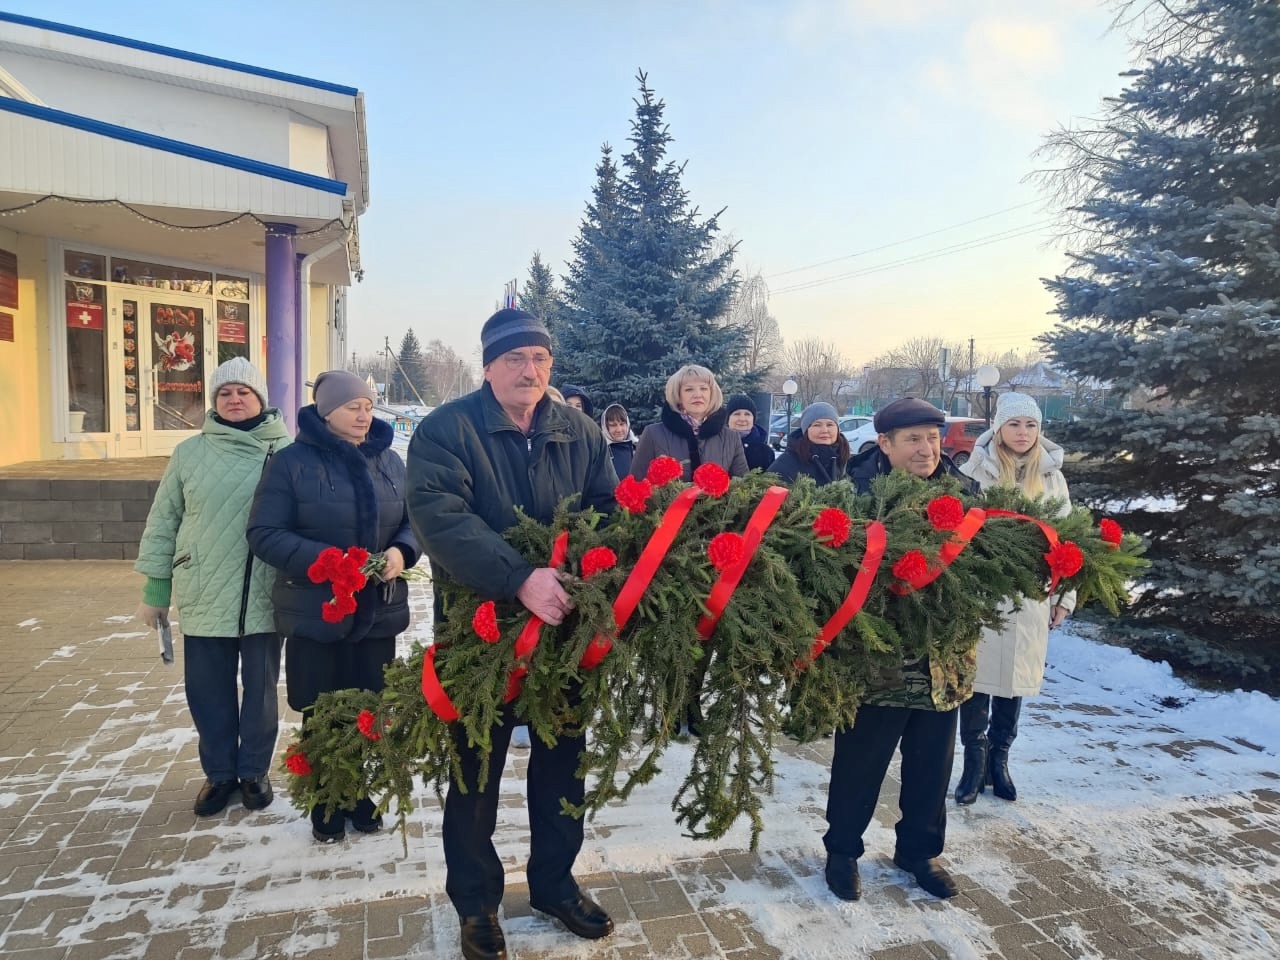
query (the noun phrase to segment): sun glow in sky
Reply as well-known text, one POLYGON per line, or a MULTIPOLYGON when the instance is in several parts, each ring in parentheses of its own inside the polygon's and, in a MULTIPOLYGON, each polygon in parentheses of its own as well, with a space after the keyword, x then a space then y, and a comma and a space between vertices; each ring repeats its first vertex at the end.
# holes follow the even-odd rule
POLYGON ((1065 269, 1066 255, 1050 244, 1052 212, 1027 176, 1038 166, 1031 154, 1050 130, 1096 112, 1103 97, 1117 93, 1130 60, 1125 39, 1108 30, 1114 11, 1090 0, 664 0, 628 5, 569 2, 470 4, 381 0, 357 6, 321 0, 303 5, 235 0, 156 7, 131 0, 7 0, 8 10, 359 87, 367 97, 372 202, 360 228, 365 279, 351 293, 352 349, 369 353, 413 328, 422 343, 438 338, 476 362, 479 327, 512 277, 523 282, 534 250, 562 275, 592 184, 602 142, 625 154, 639 69, 666 104, 673 160, 687 161, 683 180, 693 202, 739 242, 739 267, 764 274, 784 337, 834 340, 855 366, 914 336, 975 339, 978 352, 1020 349, 1051 325, 1052 302, 1039 280, 1065 269))

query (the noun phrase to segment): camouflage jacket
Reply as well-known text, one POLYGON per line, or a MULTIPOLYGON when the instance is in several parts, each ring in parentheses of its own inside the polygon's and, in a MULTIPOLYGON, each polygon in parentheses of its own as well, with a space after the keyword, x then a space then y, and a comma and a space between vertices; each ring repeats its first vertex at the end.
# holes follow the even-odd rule
POLYGON ((937 655, 882 670, 878 678, 871 679, 862 702, 869 705, 901 707, 944 712, 956 708, 972 696, 977 663, 976 648, 978 637, 976 633, 972 642, 960 655, 945 659, 937 655))

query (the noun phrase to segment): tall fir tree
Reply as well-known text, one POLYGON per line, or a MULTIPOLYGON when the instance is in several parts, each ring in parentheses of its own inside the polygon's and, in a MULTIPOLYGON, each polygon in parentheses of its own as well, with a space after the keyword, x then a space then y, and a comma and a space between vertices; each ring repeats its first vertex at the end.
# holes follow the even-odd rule
POLYGON ((1151 540, 1151 566, 1137 608, 1162 622, 1184 624, 1201 637, 1266 642, 1274 656, 1280 629, 1280 387, 1276 372, 1280 354, 1280 215, 1276 212, 1280 175, 1280 6, 1272 0, 1169 0, 1159 46, 1125 91, 1109 102, 1096 129, 1062 131, 1047 146, 1064 161, 1050 177, 1061 190, 1087 182, 1087 194, 1074 208, 1087 231, 1072 272, 1047 281, 1062 321, 1045 339, 1055 360, 1076 375, 1110 383, 1116 395, 1144 398, 1119 409, 1089 412, 1067 435, 1072 449, 1087 456, 1072 472, 1073 493, 1151 540))
POLYGON ((552 272, 542 259, 539 251, 535 251, 530 262, 528 279, 518 297, 518 307, 532 314, 550 325, 554 323, 560 308, 560 293, 556 286, 552 272))
MULTIPOLYGON (((739 281, 732 265, 734 249, 714 250, 718 215, 702 218, 681 183, 684 167, 666 158, 672 137, 663 121, 664 102, 655 98, 642 72, 637 77, 640 89, 621 178, 608 144, 603 147, 592 198, 574 244, 574 257, 565 280, 565 307, 553 328, 556 344, 556 381, 580 384, 594 397, 624 403, 637 423, 657 418, 667 377, 687 363, 699 363, 720 374, 738 368, 747 346, 741 328, 721 323, 739 281)), ((729 376, 721 383, 727 390, 743 386, 743 379, 729 376)))
POLYGON ((424 360, 419 342, 411 327, 403 337, 395 360, 392 361, 392 370, 389 399, 393 402, 405 404, 413 404, 426 401, 424 360))

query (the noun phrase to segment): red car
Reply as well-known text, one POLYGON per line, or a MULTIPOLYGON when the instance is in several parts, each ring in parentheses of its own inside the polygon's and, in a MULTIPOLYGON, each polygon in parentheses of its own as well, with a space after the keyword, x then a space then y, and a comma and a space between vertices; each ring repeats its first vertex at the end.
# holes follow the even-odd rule
POLYGON ((976 440, 987 428, 985 420, 978 418, 948 416, 941 437, 942 452, 951 458, 957 466, 963 465, 968 460, 976 440))

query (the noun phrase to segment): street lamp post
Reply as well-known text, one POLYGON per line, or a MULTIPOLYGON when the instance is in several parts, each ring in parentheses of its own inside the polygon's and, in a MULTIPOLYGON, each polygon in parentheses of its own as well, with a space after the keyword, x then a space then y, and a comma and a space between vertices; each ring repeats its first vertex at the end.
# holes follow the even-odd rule
POLYGON ((788 440, 791 432, 792 406, 792 399, 798 391, 799 385, 794 376, 789 376, 782 386, 782 390, 786 396, 787 416, 787 428, 786 437, 788 440))
POLYGON ((1000 370, 993 365, 988 364, 980 367, 974 373, 977 384, 983 388, 984 412, 986 426, 990 428, 992 419, 991 398, 992 388, 1000 381, 1000 370))

